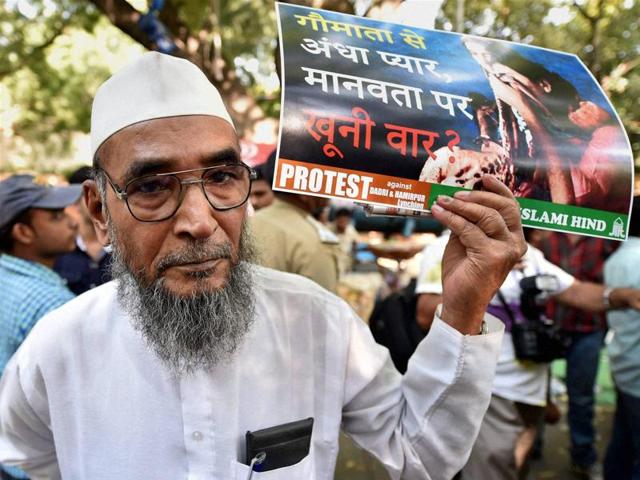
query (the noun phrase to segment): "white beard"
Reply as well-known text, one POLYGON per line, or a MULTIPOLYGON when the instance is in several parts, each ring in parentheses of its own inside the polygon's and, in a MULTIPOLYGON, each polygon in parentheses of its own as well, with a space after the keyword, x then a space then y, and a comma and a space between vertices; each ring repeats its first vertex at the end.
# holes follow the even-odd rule
MULTIPOLYGON (((231 266, 228 281, 222 289, 207 292, 204 284, 189 296, 180 296, 173 294, 164 288, 164 278, 160 276, 150 283, 144 280, 144 272, 131 270, 126 257, 114 242, 112 268, 113 278, 118 281, 118 299, 131 317, 134 327, 141 332, 147 343, 173 374, 179 376, 192 373, 199 369, 208 369, 231 358, 241 344, 254 321, 255 311, 252 268, 247 261, 252 255, 251 242, 244 229, 239 254, 241 261, 231 266)), ((209 245, 205 242, 194 242, 182 251, 167 257, 159 262, 158 275, 174 262, 198 261, 203 258, 231 258, 232 249, 230 244, 209 245)), ((112 240, 118 237, 112 232, 112 240)))

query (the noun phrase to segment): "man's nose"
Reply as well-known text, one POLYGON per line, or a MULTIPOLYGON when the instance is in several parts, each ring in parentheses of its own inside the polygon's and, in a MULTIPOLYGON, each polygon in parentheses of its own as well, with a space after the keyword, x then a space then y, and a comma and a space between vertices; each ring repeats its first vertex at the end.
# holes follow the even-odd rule
POLYGON ((218 227, 218 223, 214 217, 214 211, 206 198, 200 185, 194 184, 187 184, 182 187, 185 189, 183 201, 175 215, 174 232, 177 236, 188 235, 195 239, 207 238, 214 234, 218 227))

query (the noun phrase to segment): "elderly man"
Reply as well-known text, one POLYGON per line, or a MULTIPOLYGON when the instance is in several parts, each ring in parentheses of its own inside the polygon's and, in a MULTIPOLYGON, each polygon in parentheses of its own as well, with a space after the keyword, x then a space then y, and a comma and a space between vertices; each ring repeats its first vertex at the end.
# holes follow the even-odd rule
POLYGON ((150 52, 107 81, 98 91, 93 105, 91 133, 98 175, 95 183, 85 184, 85 199, 101 240, 114 246, 115 280, 90 291, 41 320, 7 368, 0 386, 0 461, 19 465, 35 477, 75 479, 244 479, 252 474, 244 442, 245 433, 310 417, 315 419, 308 453, 301 461, 281 464, 279 469, 253 474, 253 479, 333 479, 340 427, 380 459, 394 479, 447 479, 465 463, 487 406, 502 333, 500 322, 484 313, 489 300, 524 249, 517 205, 506 187, 489 177, 484 180, 485 190, 439 199, 433 210, 435 217, 454 232, 445 256, 443 305, 429 334, 417 350, 404 377, 394 369, 387 351, 374 343, 365 325, 344 302, 305 278, 251 265, 249 241, 243 233, 252 170, 240 163, 237 135, 218 93, 196 67, 186 61, 150 52))

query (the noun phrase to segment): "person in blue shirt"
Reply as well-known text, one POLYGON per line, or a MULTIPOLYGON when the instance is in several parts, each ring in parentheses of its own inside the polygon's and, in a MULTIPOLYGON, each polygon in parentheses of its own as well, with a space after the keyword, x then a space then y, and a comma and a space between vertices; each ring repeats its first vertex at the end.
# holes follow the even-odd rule
MULTIPOLYGON (((607 317, 608 326, 613 335, 608 347, 609 360, 617 394, 617 402, 612 434, 605 459, 604 468, 605 480, 640 480, 640 312, 632 309, 609 311, 607 317)), ((635 196, 629 223, 629 237, 605 263, 604 276, 606 284, 610 287, 637 287, 640 283, 640 196, 635 196)))
MULTIPOLYGON (((75 296, 66 286, 66 282, 51 269, 58 255, 74 250, 77 225, 63 210, 79 198, 81 191, 80 186, 52 188, 36 184, 33 177, 28 175, 14 175, 0 182, 0 293, 0 374, 38 319, 71 299, 75 296)), ((20 470, 0 465, 0 479, 28 478, 20 470)))
MULTIPOLYGON (((79 295, 106 282, 111 280, 111 255, 98 239, 94 227, 82 198, 81 198, 66 210, 75 218, 78 225, 78 230, 75 249, 58 257, 53 268, 55 272, 67 281, 67 286, 74 294, 79 295)), ((73 185, 80 185, 86 180, 92 179, 92 168, 87 165, 76 170, 69 178, 69 183, 73 185)))

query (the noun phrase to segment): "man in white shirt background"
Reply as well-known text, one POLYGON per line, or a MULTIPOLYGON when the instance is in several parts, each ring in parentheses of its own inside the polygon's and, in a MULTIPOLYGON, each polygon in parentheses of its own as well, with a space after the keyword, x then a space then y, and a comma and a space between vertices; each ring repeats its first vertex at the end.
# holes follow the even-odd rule
MULTIPOLYGON (((617 398, 613 428, 604 463, 604 480, 640 478, 640 312, 630 309, 607 312, 607 321, 611 334, 611 340, 607 347, 617 398)), ((612 287, 626 287, 640 285, 640 196, 634 196, 629 224, 629 238, 605 263, 604 272, 605 282, 612 287)))
POLYGON ((114 281, 86 293, 41 320, 7 367, 0 386, 0 461, 23 467, 33 478, 99 479, 245 479, 250 473, 244 442, 244 433, 313 416, 315 420, 308 454, 300 462, 253 475, 253 479, 332 479, 341 428, 382 461, 393 479, 448 479, 464 464, 488 404, 503 326, 485 313, 487 303, 525 249, 517 204, 506 187, 490 176, 483 179, 485 190, 438 198, 432 214, 455 233, 445 251, 442 306, 426 339, 419 346, 403 377, 394 369, 387 351, 374 343, 365 325, 343 301, 306 279, 251 265, 251 243, 243 232, 252 171, 240 162, 237 134, 219 95, 198 69, 187 61, 149 52, 102 84, 94 100, 91 133, 97 181, 85 183, 85 200, 100 239, 114 248, 114 281))
MULTIPOLYGON (((508 325, 503 340, 493 385, 491 401, 469 460, 462 471, 462 480, 488 479, 497 480, 515 480, 526 477, 527 460, 536 436, 538 423, 543 415, 547 399, 548 364, 521 360, 516 355, 511 333, 512 323, 524 320, 524 314, 520 307, 522 291, 521 280, 537 276, 551 276, 554 280, 545 293, 561 303, 589 311, 604 311, 609 309, 640 308, 640 289, 630 287, 610 289, 604 285, 580 281, 546 259, 540 250, 528 244, 528 249, 521 261, 511 271, 500 288, 500 294, 491 299, 488 311, 508 325)), ((419 327, 429 329, 436 307, 442 300, 442 260, 451 233, 447 231, 424 249, 420 271, 416 284, 417 304, 416 316, 419 327)))

